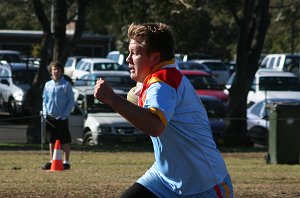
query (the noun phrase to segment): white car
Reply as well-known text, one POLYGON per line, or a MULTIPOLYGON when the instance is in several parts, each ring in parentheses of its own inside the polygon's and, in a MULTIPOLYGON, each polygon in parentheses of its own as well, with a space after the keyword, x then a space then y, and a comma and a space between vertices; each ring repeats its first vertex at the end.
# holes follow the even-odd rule
POLYGON ((75 69, 77 63, 83 58, 85 57, 83 56, 71 56, 69 57, 68 57, 64 66, 64 74, 70 77, 71 78, 72 78, 73 72, 75 69))
POLYGON ((119 89, 121 90, 128 91, 137 84, 136 83, 136 82, 131 79, 130 74, 128 71, 95 71, 84 75, 80 78, 74 83, 74 87, 78 88, 79 89, 84 89, 93 88, 95 85, 97 80, 100 78, 104 79, 107 82, 115 89, 119 89))
MULTIPOLYGON (((289 98, 291 99, 296 98, 300 98, 300 81, 297 76, 290 72, 284 72, 278 71, 271 69, 259 69, 256 73, 251 88, 248 93, 247 102, 248 106, 251 106, 252 104, 265 99, 276 98, 289 98)), ((236 74, 234 72, 229 79, 226 84, 226 89, 229 90, 236 74)))
POLYGON ((21 63, 11 62, 10 64, 0 65, 0 109, 4 112, 9 112, 11 117, 15 117, 15 116, 28 113, 30 107, 29 102, 28 96, 28 92, 31 87, 33 80, 38 71, 38 67, 25 63, 21 63))
POLYGON ((199 60, 191 60, 188 62, 193 62, 200 63, 208 67, 211 71, 213 77, 215 78, 219 85, 220 85, 224 86, 229 78, 230 76, 230 72, 227 66, 220 60, 210 59, 203 59, 199 60))
POLYGON ((76 67, 74 71, 73 70, 72 78, 74 82, 82 76, 91 72, 98 71, 117 71, 124 70, 121 65, 116 62, 113 60, 106 58, 82 58, 76 65, 76 67))
POLYGON ((269 120, 270 108, 265 107, 273 103, 286 104, 295 104, 300 105, 300 99, 298 98, 293 99, 285 98, 274 98, 272 99, 262 100, 254 104, 250 107, 247 110, 247 135, 249 138, 251 142, 266 146, 268 143, 268 133, 270 124, 269 120))
MULTIPOLYGON (((117 141, 123 143, 128 143, 140 141, 146 141, 150 137, 135 128, 135 127, 119 114, 114 111, 111 107, 102 103, 93 97, 93 89, 83 91, 74 89, 75 95, 76 104, 74 109, 69 119, 69 125, 72 138, 72 142, 81 142, 87 145, 98 145, 105 142, 110 141, 117 141)), ((126 98, 127 92, 119 90, 113 90, 118 94, 126 98)))
POLYGON ((263 68, 269 68, 274 69, 280 71, 288 71, 293 73, 298 76, 299 76, 300 57, 300 55, 298 54, 269 54, 265 56, 261 62, 260 66, 263 68))

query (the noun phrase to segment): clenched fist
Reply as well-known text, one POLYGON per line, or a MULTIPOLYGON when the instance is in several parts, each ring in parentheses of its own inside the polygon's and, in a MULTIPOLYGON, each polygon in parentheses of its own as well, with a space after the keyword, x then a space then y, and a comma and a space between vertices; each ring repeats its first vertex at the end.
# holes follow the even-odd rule
POLYGON ((116 95, 111 86, 102 79, 100 78, 96 83, 95 87, 94 88, 94 97, 104 103, 109 105, 117 95, 116 95))

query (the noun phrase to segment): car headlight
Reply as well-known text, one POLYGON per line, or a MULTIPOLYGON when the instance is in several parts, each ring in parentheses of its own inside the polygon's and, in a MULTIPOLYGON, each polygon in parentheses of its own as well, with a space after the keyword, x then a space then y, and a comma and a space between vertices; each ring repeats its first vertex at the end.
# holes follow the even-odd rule
POLYGON ((16 101, 23 101, 24 93, 20 91, 15 93, 14 92, 13 96, 16 101))
POLYGON ((102 125, 98 127, 98 131, 101 133, 111 133, 112 131, 111 127, 109 126, 104 126, 102 125))

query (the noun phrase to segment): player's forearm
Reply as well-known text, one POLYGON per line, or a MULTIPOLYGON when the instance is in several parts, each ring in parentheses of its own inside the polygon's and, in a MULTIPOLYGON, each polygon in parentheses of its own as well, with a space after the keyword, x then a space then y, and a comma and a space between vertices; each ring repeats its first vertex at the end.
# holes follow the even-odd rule
POLYGON ((162 122, 157 115, 156 115, 152 113, 148 110, 140 107, 134 104, 119 96, 116 96, 115 98, 110 101, 110 106, 117 112, 130 122, 138 129, 147 134, 153 136, 158 136, 163 132, 164 128, 164 126, 162 122))

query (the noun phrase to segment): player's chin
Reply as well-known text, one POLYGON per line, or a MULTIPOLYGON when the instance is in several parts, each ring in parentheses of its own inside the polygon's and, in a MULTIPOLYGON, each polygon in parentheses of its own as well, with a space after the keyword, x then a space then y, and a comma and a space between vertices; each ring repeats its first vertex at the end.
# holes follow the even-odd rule
POLYGON ((135 73, 131 73, 130 71, 130 78, 135 81, 137 80, 137 75, 135 73))

